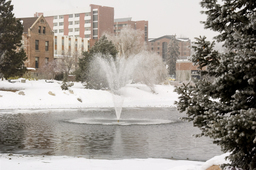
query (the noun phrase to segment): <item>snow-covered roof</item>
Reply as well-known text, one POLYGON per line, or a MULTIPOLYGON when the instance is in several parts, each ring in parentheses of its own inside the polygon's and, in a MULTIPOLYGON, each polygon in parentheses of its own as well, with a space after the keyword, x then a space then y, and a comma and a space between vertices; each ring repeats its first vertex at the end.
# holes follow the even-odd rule
POLYGON ((185 42, 188 41, 190 41, 190 39, 188 38, 177 38, 177 40, 185 42))
POLYGON ((114 22, 122 22, 131 21, 132 17, 128 17, 126 18, 120 18, 114 19, 114 22))
MULTIPOLYGON (((165 35, 157 38, 149 38, 148 41, 150 42, 154 42, 161 39, 166 38, 170 39, 174 36, 176 35, 165 35)), ((190 41, 190 39, 188 38, 177 38, 178 41, 184 41, 182 42, 190 41)))
POLYGON ((154 42, 160 39, 165 38, 171 39, 174 35, 166 35, 156 38, 151 38, 147 41, 151 42, 154 42))
POLYGON ((27 67, 27 70, 36 70, 36 69, 31 67, 27 67))

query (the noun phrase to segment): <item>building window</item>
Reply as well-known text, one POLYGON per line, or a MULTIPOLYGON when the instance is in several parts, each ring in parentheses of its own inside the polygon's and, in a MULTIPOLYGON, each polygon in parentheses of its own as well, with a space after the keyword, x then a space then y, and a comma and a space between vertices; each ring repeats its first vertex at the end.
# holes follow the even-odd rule
POLYGON ((85 23, 91 23, 91 20, 85 20, 85 23))
POLYGON ((85 37, 86 38, 90 38, 90 34, 86 34, 85 37))
POLYGON ((93 15, 93 21, 98 21, 98 15, 93 15))
POLYGON ((64 24, 65 23, 61 22, 60 21, 59 26, 63 26, 64 24))
POLYGON ((54 26, 58 26, 58 23, 54 23, 53 22, 54 26))
POLYGON ((70 20, 69 25, 73 25, 73 21, 71 21, 70 20))
POLYGON ((44 21, 45 20, 41 19, 41 23, 44 23, 44 21))
POLYGON ((79 21, 75 21, 75 25, 78 25, 79 23, 79 21))
POLYGON ((65 16, 61 15, 60 14, 59 19, 63 19, 64 17, 65 16))
POLYGON ((41 26, 39 26, 38 29, 38 33, 41 33, 41 26))
POLYGON ((168 46, 167 42, 163 42, 162 45, 162 57, 163 61, 165 61, 167 57, 167 52, 168 48, 167 50, 168 46))
POLYGON ((79 17, 81 15, 79 14, 75 14, 75 17, 79 17))
POLYGON ((39 57, 35 57, 35 68, 39 68, 39 57))
POLYGON ((89 27, 85 27, 85 31, 90 31, 92 29, 89 27))
POLYGON ((57 45, 57 37, 55 35, 55 39, 54 42, 55 40, 55 45, 57 45))
POLYGON ((59 33, 63 33, 64 31, 65 30, 61 29, 60 28, 59 33))
POLYGON ((43 27, 43 34, 47 33, 46 32, 46 27, 43 27))
POLYGON ((79 28, 75 28, 75 32, 79 32, 79 28))
POLYGON ((73 14, 71 14, 70 13, 69 18, 73 18, 73 14))
POLYGON ((54 50, 54 54, 57 55, 57 50, 54 50))
POLYGON ((54 30, 53 29, 54 33, 58 33, 58 30, 54 30))
POLYGON ((45 64, 46 66, 49 62, 49 58, 47 56, 45 59, 45 64))
POLYGON ((49 51, 49 41, 45 41, 45 51, 49 51))
POLYGON ((58 19, 58 16, 54 16, 54 19, 58 19))
POLYGON ((93 38, 97 38, 98 36, 98 30, 93 30, 93 38))
POLYGON ((155 49, 151 48, 152 51, 155 49))
POLYGON ((35 50, 39 50, 39 40, 35 40, 35 50))
POLYGON ((73 32, 73 28, 71 28, 70 27, 69 32, 73 32))
POLYGON ((62 46, 64 46, 64 38, 62 38, 62 46))
POLYGON ((93 24, 93 28, 98 28, 98 22, 94 22, 93 24))

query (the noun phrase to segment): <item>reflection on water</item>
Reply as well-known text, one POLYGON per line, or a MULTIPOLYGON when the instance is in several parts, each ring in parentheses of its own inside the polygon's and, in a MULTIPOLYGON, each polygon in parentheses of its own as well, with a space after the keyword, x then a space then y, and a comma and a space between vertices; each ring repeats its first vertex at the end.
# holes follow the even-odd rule
POLYGON ((124 109, 122 115, 123 119, 135 118, 140 119, 144 118, 153 120, 159 118, 170 121, 174 121, 175 123, 153 125, 111 126, 82 124, 69 122, 67 121, 80 118, 101 119, 105 117, 108 119, 115 119, 115 113, 113 109, 91 110, 59 110, 47 111, 43 110, 35 112, 31 114, 5 114, 0 112, 0 153, 13 153, 43 155, 54 155, 83 156, 89 158, 106 158, 110 159, 127 158, 170 158, 179 159, 206 160, 216 155, 222 154, 217 146, 213 145, 210 139, 206 138, 195 138, 191 135, 200 132, 195 128, 193 128, 191 123, 183 122, 179 120, 180 114, 175 109, 169 108, 138 108, 136 109, 124 109))

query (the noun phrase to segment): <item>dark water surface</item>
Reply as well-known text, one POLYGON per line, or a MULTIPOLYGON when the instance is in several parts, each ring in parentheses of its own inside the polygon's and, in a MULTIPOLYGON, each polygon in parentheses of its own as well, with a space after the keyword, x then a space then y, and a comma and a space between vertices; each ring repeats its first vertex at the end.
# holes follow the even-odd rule
POLYGON ((121 117, 121 121, 126 120, 133 119, 137 120, 146 119, 154 121, 155 119, 172 120, 174 123, 169 123, 153 125, 129 125, 125 126, 115 125, 95 125, 67 122, 70 120, 81 118, 96 119, 115 119, 114 109, 94 109, 72 110, 18 110, 0 110, 0 153, 32 154, 35 155, 55 155, 82 156, 88 158, 120 159, 127 158, 168 158, 179 159, 202 160, 206 160, 216 155, 222 154, 219 147, 212 144, 211 139, 205 138, 196 138, 191 135, 199 133, 198 129, 193 127, 191 123, 181 121, 178 117, 185 116, 179 113, 173 108, 124 108, 121 117))

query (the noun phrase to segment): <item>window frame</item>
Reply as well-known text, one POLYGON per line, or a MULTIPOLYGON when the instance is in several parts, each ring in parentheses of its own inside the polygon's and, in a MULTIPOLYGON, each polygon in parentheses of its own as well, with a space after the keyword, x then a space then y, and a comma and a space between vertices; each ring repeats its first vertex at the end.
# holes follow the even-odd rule
POLYGON ((41 34, 41 26, 38 26, 38 33, 41 34))
POLYGON ((39 68, 39 57, 35 57, 35 68, 39 68))
POLYGON ((35 50, 39 50, 39 40, 35 40, 35 50))
POLYGON ((45 51, 49 51, 49 41, 45 41, 45 51))

